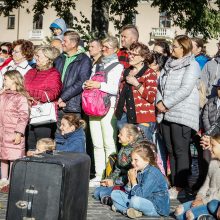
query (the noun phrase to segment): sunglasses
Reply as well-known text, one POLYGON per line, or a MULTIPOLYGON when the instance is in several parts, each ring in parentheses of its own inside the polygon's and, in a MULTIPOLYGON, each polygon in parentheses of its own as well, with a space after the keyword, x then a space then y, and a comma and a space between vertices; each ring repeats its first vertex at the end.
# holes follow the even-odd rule
POLYGON ((0 47, 0 53, 7 54, 8 54, 8 51, 5 49, 1 49, 0 47))

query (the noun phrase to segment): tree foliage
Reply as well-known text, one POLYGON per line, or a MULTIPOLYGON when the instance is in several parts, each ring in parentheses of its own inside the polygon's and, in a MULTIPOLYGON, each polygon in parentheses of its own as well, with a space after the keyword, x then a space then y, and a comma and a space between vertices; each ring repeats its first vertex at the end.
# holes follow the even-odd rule
POLYGON ((162 12, 166 11, 171 17, 174 23, 174 25, 178 26, 183 29, 187 29, 185 31, 195 36, 201 34, 207 39, 220 37, 220 0, 211 1, 209 0, 157 0, 153 0, 152 5, 154 7, 158 6, 161 13, 162 12))
MULTIPOLYGON (((160 12, 166 12, 172 18, 174 25, 178 26, 193 35, 202 34, 206 39, 219 37, 220 33, 220 0, 151 0, 151 7, 159 7, 160 12)), ((138 14, 136 8, 141 0, 92 0, 92 20, 91 25, 88 19, 81 13, 81 19, 75 17, 75 22, 73 22, 73 28, 79 31, 83 35, 85 39, 89 39, 91 35, 99 37, 103 37, 107 35, 109 26, 109 21, 113 21, 115 29, 118 30, 124 25, 132 22, 136 14, 138 14), (90 25, 92 30, 90 32, 90 25)), ((75 0, 36 0, 32 8, 26 10, 33 10, 35 14, 35 20, 39 14, 44 14, 45 9, 52 8, 57 12, 57 16, 63 17, 66 21, 69 19, 70 11, 75 8, 75 0)), ((6 16, 14 9, 25 6, 23 5, 30 0, 4 0, 4 6, 0 4, 0 15, 3 14, 6 16)))

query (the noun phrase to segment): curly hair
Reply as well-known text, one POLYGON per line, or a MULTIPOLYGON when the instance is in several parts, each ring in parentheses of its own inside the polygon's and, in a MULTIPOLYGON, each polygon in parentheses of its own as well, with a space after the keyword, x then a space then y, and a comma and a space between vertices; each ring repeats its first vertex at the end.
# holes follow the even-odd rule
POLYGON ((12 44, 13 50, 18 44, 20 47, 20 49, 22 54, 26 59, 27 60, 29 61, 33 59, 34 51, 34 46, 32 42, 27 40, 21 39, 18 40, 13 42, 13 46, 12 44))
POLYGON ((144 44, 139 42, 136 42, 132 43, 130 47, 130 51, 135 50, 137 50, 140 55, 140 56, 144 58, 144 63, 148 64, 148 65, 153 62, 153 58, 151 53, 147 45, 144 44))

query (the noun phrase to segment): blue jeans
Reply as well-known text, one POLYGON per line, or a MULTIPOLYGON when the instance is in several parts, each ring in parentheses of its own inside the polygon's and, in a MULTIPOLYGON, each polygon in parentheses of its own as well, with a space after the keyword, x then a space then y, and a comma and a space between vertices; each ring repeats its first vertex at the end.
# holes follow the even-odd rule
POLYGON ((144 215, 149 216, 159 216, 152 202, 144 198, 139 197, 135 196, 130 197, 128 193, 119 190, 115 190, 111 192, 111 197, 113 201, 113 205, 115 206, 116 210, 124 214, 126 214, 128 208, 133 208, 143 213, 144 215))
MULTIPOLYGON (((155 127, 156 123, 154 122, 145 122, 150 125, 148 126, 147 126, 143 124, 137 124, 138 127, 143 131, 145 136, 148 140, 153 141, 153 134, 155 130, 155 127)), ((127 120, 127 114, 125 113, 124 112, 120 120, 117 121, 117 126, 119 130, 127 123, 128 123, 127 120)))
POLYGON ((184 209, 183 213, 179 215, 176 215, 176 219, 179 220, 186 220, 186 212, 190 210, 191 210, 192 214, 193 212, 194 218, 195 219, 197 219, 200 215, 205 214, 209 214, 208 210, 206 205, 202 205, 195 207, 191 207, 192 201, 190 201, 182 204, 184 209))
POLYGON ((220 201, 218 200, 211 200, 207 205, 208 209, 210 213, 211 214, 215 217, 217 218, 217 213, 218 209, 220 206, 220 201))
POLYGON ((101 200, 102 197, 108 196, 110 197, 113 187, 109 187, 99 186, 101 187, 97 187, 94 192, 94 195, 93 195, 95 199, 100 200, 101 200))

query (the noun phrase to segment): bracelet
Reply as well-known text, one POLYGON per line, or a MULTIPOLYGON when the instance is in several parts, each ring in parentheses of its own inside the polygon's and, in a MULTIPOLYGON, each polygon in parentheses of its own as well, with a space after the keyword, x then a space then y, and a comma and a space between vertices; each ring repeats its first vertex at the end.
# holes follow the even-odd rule
POLYGON ((135 87, 136 90, 139 90, 141 88, 142 84, 140 83, 139 82, 138 86, 135 87))

